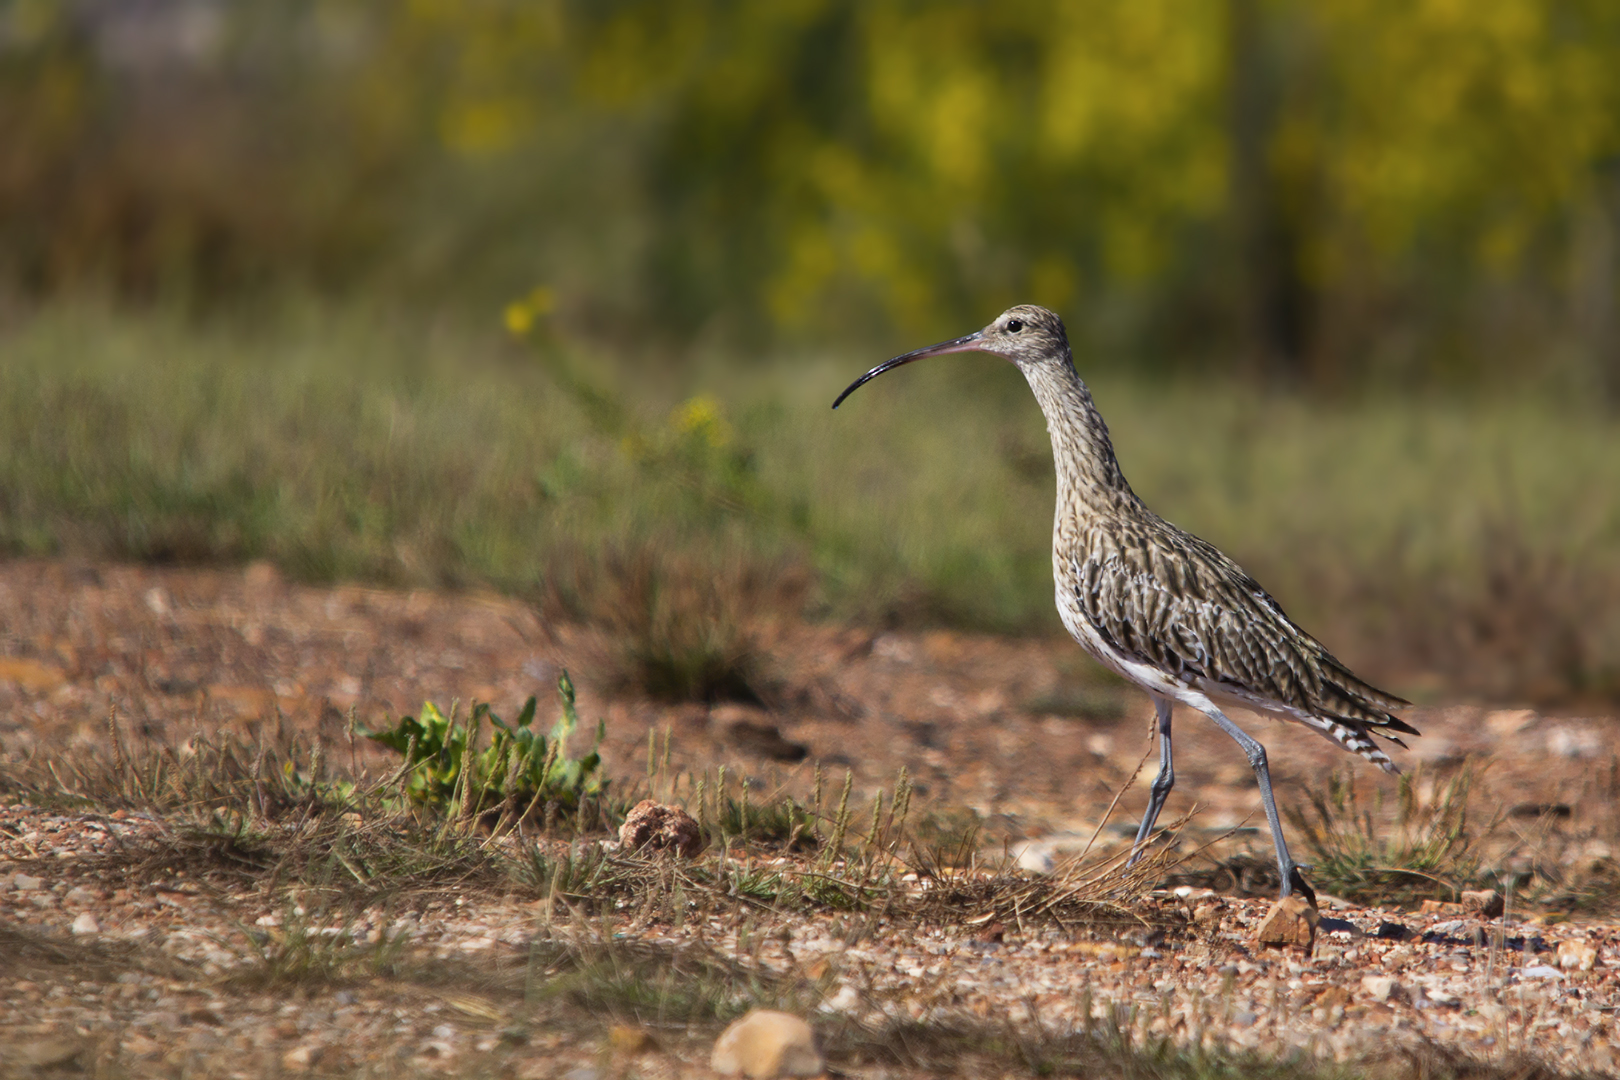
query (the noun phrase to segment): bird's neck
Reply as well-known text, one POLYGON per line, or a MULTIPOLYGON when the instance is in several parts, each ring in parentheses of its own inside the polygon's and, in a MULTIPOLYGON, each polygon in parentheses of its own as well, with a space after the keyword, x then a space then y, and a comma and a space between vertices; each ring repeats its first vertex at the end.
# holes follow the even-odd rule
POLYGON ((1136 499, 1117 462, 1106 423, 1098 411, 1089 390, 1074 369, 1071 359, 1067 355, 1057 361, 1020 365, 1044 413, 1053 448, 1059 512, 1067 508, 1104 514, 1136 499))

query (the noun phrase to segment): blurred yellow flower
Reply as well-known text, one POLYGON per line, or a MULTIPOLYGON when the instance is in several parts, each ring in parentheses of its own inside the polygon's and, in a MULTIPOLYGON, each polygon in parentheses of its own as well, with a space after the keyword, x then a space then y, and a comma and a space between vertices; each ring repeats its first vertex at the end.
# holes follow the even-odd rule
POLYGON ((519 301, 507 304, 504 313, 504 320, 507 330, 514 336, 522 337, 532 329, 535 317, 531 306, 519 301))
POLYGON ((677 407, 672 415, 672 424, 681 434, 701 436, 712 448, 721 449, 731 441, 731 431, 723 416, 720 403, 711 395, 703 394, 692 397, 677 407))
POLYGON ((506 328, 513 336, 522 337, 533 329, 538 319, 550 313, 555 303, 554 293, 548 286, 538 285, 523 297, 508 304, 504 309, 503 318, 506 328))

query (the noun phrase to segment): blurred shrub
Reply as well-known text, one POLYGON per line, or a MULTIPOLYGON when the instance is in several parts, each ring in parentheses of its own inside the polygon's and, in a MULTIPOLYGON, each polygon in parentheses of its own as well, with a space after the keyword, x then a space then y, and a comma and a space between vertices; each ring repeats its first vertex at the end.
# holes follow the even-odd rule
POLYGON ((547 578, 547 606, 556 614, 582 621, 605 631, 609 678, 618 685, 659 699, 682 701, 767 701, 776 682, 760 638, 764 624, 801 614, 813 581, 800 563, 755 557, 743 550, 712 551, 668 533, 636 544, 558 554, 547 578))
POLYGON ((1062 308, 1082 345, 1099 354, 1241 360, 1247 336, 1278 323, 1295 376, 1330 385, 1355 370, 1464 378, 1490 361, 1510 371, 1577 338, 1595 355, 1612 345, 1620 189, 1606 164, 1620 151, 1620 9, 1605 0, 1499 0, 1487 11, 1385 0, 934 3, 872 0, 803 4, 396 3, 391 0, 154 0, 139 6, 27 0, 0 11, 0 283, 33 297, 85 285, 136 295, 172 292, 204 300, 282 289, 369 290, 496 310, 542 281, 550 315, 572 333, 625 342, 756 339, 766 333, 835 340, 874 330, 910 339, 959 332, 1015 299, 1062 308))

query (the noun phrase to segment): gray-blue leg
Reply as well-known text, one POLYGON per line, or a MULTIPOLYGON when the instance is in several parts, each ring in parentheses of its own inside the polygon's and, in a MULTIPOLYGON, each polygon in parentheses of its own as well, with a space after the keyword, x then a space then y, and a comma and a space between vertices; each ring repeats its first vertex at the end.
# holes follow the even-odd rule
POLYGON ((1293 891, 1293 881, 1297 868, 1287 849, 1269 775, 1266 752, 1263 746, 1226 717, 1218 708, 1211 705, 1201 709, 1243 749, 1254 772, 1260 789, 1263 805, 1271 831, 1282 883, 1280 895, 1286 897, 1293 891))
POLYGON ((1144 846, 1174 784, 1174 775, 1171 738, 1172 701, 1155 695, 1153 699, 1157 713, 1160 748, 1160 765, 1159 770, 1150 788, 1150 799, 1133 847, 1133 852, 1126 865, 1133 865, 1144 855, 1144 846))

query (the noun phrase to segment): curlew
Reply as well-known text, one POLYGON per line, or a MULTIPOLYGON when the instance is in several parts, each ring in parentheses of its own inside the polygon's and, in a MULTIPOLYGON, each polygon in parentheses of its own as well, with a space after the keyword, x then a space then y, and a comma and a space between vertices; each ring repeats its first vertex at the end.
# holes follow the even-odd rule
POLYGON ((868 371, 840 394, 833 407, 876 376, 912 361, 962 350, 994 353, 1012 362, 1022 371, 1043 411, 1053 448, 1057 485, 1053 558, 1056 605, 1067 631, 1102 664, 1149 693, 1156 710, 1160 760, 1130 861, 1139 859, 1175 780, 1171 737, 1173 705, 1189 706, 1205 715, 1242 748, 1256 777, 1275 849, 1282 895, 1309 890, 1286 846, 1263 746, 1229 718, 1222 707, 1238 707, 1305 726, 1393 774, 1400 770, 1373 738, 1375 734, 1404 747, 1396 733, 1420 734, 1390 711, 1410 704, 1365 682, 1294 622, 1261 586, 1220 550, 1157 516, 1132 491, 1117 462, 1106 424, 1074 367, 1062 320, 1048 309, 1026 304, 1009 309, 980 331, 892 358, 868 371))

